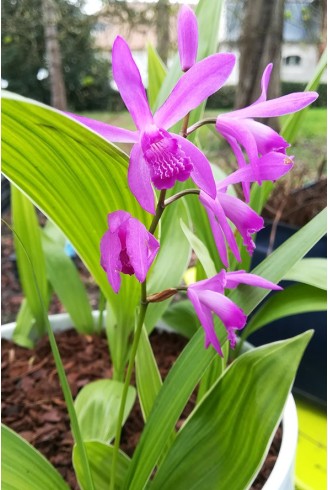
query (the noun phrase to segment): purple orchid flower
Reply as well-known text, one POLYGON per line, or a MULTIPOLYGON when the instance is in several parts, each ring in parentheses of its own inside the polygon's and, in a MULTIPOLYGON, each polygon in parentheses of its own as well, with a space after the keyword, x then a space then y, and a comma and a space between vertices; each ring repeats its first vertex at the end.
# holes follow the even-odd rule
POLYGON ((259 276, 242 271, 232 272, 228 272, 221 270, 218 274, 209 279, 203 280, 189 286, 187 291, 187 295, 194 307, 197 315, 205 331, 205 347, 207 348, 211 343, 221 357, 223 357, 221 346, 215 331, 212 315, 212 311, 218 316, 226 328, 231 348, 235 347, 237 339, 235 331, 243 328, 247 322, 247 317, 241 308, 223 294, 225 288, 232 289, 236 288, 239 284, 245 284, 256 287, 275 290, 281 290, 282 288, 267 280, 259 276))
POLYGON ((151 183, 158 189, 170 189, 177 181, 184 181, 190 177, 200 189, 214 197, 216 192, 214 179, 209 162, 200 150, 188 140, 179 135, 168 133, 168 129, 222 86, 232 71, 235 61, 234 54, 215 54, 204 59, 193 66, 179 80, 167 99, 159 109, 152 115, 138 69, 132 57, 131 51, 125 41, 119 35, 114 42, 112 54, 113 76, 122 97, 137 127, 137 131, 130 131, 80 116, 71 114, 72 117, 99 133, 105 138, 113 142, 125 142, 134 143, 130 156, 130 160, 128 172, 128 181, 131 190, 141 206, 150 213, 155 214, 155 205, 154 194, 151 183))
POLYGON ((199 198, 206 210, 220 258, 227 268, 229 264, 226 243, 239 263, 241 260, 240 252, 235 235, 229 224, 228 219, 232 222, 243 238, 243 243, 250 255, 252 255, 255 248, 255 244, 251 235, 263 229, 264 225, 264 220, 248 205, 236 197, 226 193, 227 187, 232 184, 241 183, 250 183, 256 181, 259 177, 261 181, 268 180, 276 180, 290 171, 293 165, 291 158, 285 157, 285 162, 281 162, 281 154, 276 152, 270 152, 259 159, 256 174, 252 166, 248 165, 234 172, 229 176, 222 180, 216 183, 217 193, 216 198, 213 199, 201 190, 199 198))
POLYGON ((133 217, 127 212, 119 210, 108 215, 108 223, 109 229, 102 238, 100 246, 101 254, 101 265, 107 274, 107 278, 116 294, 120 290, 121 281, 120 272, 130 275, 135 275, 139 282, 143 282, 160 246, 158 242, 151 233, 149 233, 143 224, 133 217))
POLYGON ((196 61, 198 46, 198 28, 196 16, 191 8, 184 4, 179 10, 178 19, 178 47, 181 69, 185 72, 189 70, 194 65, 196 61))
MULTIPOLYGON (((277 133, 269 127, 259 122, 253 120, 253 118, 261 118, 276 117, 299 111, 312 103, 319 95, 315 92, 306 92, 294 93, 271 100, 267 101, 267 90, 273 65, 269 64, 264 71, 262 78, 261 85, 262 91, 260 97, 252 104, 248 107, 224 114, 218 116, 216 123, 216 130, 227 140, 235 154, 239 167, 241 168, 247 165, 245 157, 241 148, 245 150, 249 162, 253 167, 255 172, 258 164, 259 155, 265 155, 272 151, 280 153, 282 160, 286 154, 286 150, 290 145, 277 133)), ((246 200, 249 201, 250 189, 250 183, 243 183, 243 189, 246 200)), ((258 174, 257 182, 262 183, 258 174)))

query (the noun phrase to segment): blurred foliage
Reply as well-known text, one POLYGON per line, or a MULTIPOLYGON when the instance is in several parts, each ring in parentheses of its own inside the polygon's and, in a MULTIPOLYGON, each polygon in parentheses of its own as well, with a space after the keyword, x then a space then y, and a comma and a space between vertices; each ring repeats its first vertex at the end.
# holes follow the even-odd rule
MULTIPOLYGON (((95 17, 83 14, 80 9, 85 0, 78 0, 74 5, 65 0, 56 0, 58 19, 58 28, 65 83, 69 105, 75 110, 107 109, 111 91, 109 84, 109 61, 101 56, 100 52, 94 47, 92 31, 95 23, 95 17)), ((1 5, 2 17, 2 78, 8 81, 9 90, 49 104, 50 100, 49 77, 38 80, 37 75, 46 74, 45 46, 41 10, 41 0, 3 0, 1 5)))

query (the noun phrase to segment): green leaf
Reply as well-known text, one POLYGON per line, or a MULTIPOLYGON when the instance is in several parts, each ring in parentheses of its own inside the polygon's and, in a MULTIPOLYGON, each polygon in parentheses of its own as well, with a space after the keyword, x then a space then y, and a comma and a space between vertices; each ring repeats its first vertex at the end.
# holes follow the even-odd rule
POLYGON ((48 460, 40 453, 15 432, 2 424, 1 426, 2 450, 2 464, 1 481, 3 490, 43 490, 47 489, 65 490, 69 490, 69 486, 64 481, 61 476, 48 460))
POLYGON ((279 421, 302 355, 313 333, 309 331, 292 339, 271 344, 256 349, 241 356, 225 373, 214 386, 190 417, 179 433, 166 458, 150 486, 151 490, 175 490, 203 488, 210 490, 243 490, 249 487, 260 469, 279 421))
MULTIPOLYGON (((81 434, 84 441, 93 440, 109 443, 115 435, 118 415, 123 388, 123 383, 116 381, 106 379, 102 379, 90 383, 84 386, 78 394, 74 403, 81 434)), ((127 418, 134 404, 136 395, 136 391, 134 387, 130 386, 128 390, 127 400, 124 413, 123 424, 127 418)))
MULTIPOLYGON (((112 461, 113 447, 97 441, 90 441, 85 442, 85 446, 90 466, 92 476, 96 490, 108 490, 110 482, 110 469, 112 465, 112 461)), ((124 478, 127 472, 130 460, 124 452, 119 451, 116 469, 116 475, 115 490, 121 490, 124 478)), ((84 477, 83 468, 83 464, 74 445, 73 452, 73 465, 80 485, 82 490, 89 490, 84 477)))
MULTIPOLYGON (((162 291, 167 288, 178 286, 190 261, 191 253, 191 248, 186 238, 179 225, 180 217, 189 225, 190 217, 183 198, 167 207, 163 215, 161 226, 161 245, 160 250, 147 280, 147 293, 149 294, 162 291)), ((160 317, 161 317, 171 300, 149 304, 147 311, 145 322, 148 332, 152 330, 160 317)))
POLYGON ((327 290, 327 259, 321 258, 306 258, 298 262, 292 267, 288 271, 284 278, 286 280, 296 281, 311 285, 324 290, 327 290))
POLYGON ((153 109, 158 95, 163 82, 166 76, 166 68, 159 55, 155 48, 152 45, 148 44, 147 48, 148 56, 148 86, 147 93, 149 102, 151 109, 153 109))
POLYGON ((156 397, 162 385, 162 381, 160 373, 157 366, 145 327, 143 327, 136 356, 136 378, 138 395, 144 420, 147 420, 156 397))
MULTIPOLYGON (((306 108, 302 110, 290 115, 283 126, 280 133, 290 144, 294 143, 296 139, 303 120, 307 112, 311 108, 306 108)), ((316 70, 312 78, 308 83, 304 91, 315 91, 318 87, 323 74, 327 66, 327 50, 325 50, 322 55, 317 65, 316 70)))
POLYGON ((203 267, 208 277, 213 277, 216 273, 216 269, 214 264, 205 245, 185 224, 182 219, 180 221, 180 225, 190 244, 192 248, 195 252, 203 267))
POLYGON ((140 207, 128 188, 127 179, 128 157, 115 146, 84 126, 53 109, 41 104, 6 92, 3 97, 2 110, 2 155, 3 159, 2 172, 12 181, 61 229, 88 268, 109 302, 116 319, 118 327, 131 331, 134 326, 134 313, 139 297, 139 282, 133 277, 123 277, 121 290, 118 295, 113 292, 109 284, 105 273, 100 265, 99 243, 107 228, 107 214, 122 208, 149 227, 152 218, 140 207))
POLYGON ((81 333, 94 333, 94 324, 91 309, 86 291, 75 266, 72 261, 66 254, 62 243, 58 236, 58 230, 54 231, 52 236, 52 229, 57 227, 49 223, 42 231, 42 244, 45 256, 47 273, 49 281, 58 297, 66 309, 72 320, 73 325, 81 333))
POLYGON ((16 322, 15 329, 13 333, 13 341, 18 345, 28 348, 33 348, 34 344, 33 340, 29 337, 33 328, 35 321, 34 317, 29 306, 28 302, 26 298, 24 298, 19 310, 18 314, 16 318, 16 322))
POLYGON ((199 321, 197 316, 191 303, 189 300, 181 300, 171 304, 165 312, 162 318, 163 322, 170 327, 175 331, 184 336, 190 339, 196 331, 199 325, 199 321))
MULTIPOLYGON (((168 440, 183 409, 196 386, 204 373, 217 354, 214 348, 204 349, 204 336, 203 329, 198 329, 181 354, 171 369, 162 386, 132 459, 128 474, 124 483, 124 489, 137 490, 145 485, 168 440)), ((261 263, 253 272, 260 275, 274 282, 279 282, 291 266, 303 257, 326 232, 326 211, 323 211, 261 263)), ((244 310, 247 315, 269 294, 268 290, 243 286, 233 291, 230 298, 234 301, 244 310)), ((216 321, 218 326, 217 333, 222 346, 226 339, 226 333, 223 325, 216 321)))
POLYGON ((32 270, 22 246, 20 240, 22 241, 31 261, 38 283, 44 304, 48 304, 48 299, 47 282, 45 260, 41 244, 41 240, 40 229, 34 207, 30 201, 12 184, 11 189, 12 209, 13 227, 15 231, 14 238, 14 242, 16 253, 19 276, 23 291, 27 299, 32 314, 36 321, 35 326, 39 335, 45 332, 45 327, 43 319, 43 312, 33 278, 32 270))
MULTIPOLYGON (((278 319, 291 315, 315 311, 325 311, 327 307, 327 300, 326 293, 321 289, 305 284, 297 284, 289 287, 282 291, 277 293, 269 298, 265 303, 254 315, 248 323, 242 334, 242 338, 244 339, 265 325, 278 319)), ((288 330, 288 321, 285 326, 288 330)))

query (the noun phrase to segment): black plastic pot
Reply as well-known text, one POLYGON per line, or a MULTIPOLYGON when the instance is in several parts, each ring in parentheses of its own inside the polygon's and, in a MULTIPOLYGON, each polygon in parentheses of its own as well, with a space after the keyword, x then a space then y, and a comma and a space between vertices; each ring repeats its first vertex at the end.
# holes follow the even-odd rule
MULTIPOLYGON (((262 345, 271 342, 288 338, 301 333, 309 329, 314 329, 315 333, 306 350, 298 371, 295 381, 294 388, 295 393, 300 393, 306 397, 315 400, 320 404, 326 405, 327 395, 327 317, 326 312, 314 312, 290 316, 273 322, 267 325, 250 336, 248 340, 256 346, 262 345)), ((271 223, 257 235, 256 248, 252 261, 252 268, 264 260, 267 255, 271 230, 271 223)), ((275 249, 296 232, 298 228, 283 224, 278 224, 273 250, 275 249)), ((325 236, 310 250, 306 257, 310 257, 327 258, 327 241, 325 236)), ((281 285, 291 284, 291 282, 282 282, 281 285)))

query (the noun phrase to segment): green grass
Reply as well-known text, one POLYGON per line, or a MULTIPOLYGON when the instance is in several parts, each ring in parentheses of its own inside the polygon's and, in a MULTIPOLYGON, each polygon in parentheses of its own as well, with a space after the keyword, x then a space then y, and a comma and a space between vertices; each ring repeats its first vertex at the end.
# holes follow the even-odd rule
MULTIPOLYGON (((325 161, 327 149, 327 110, 324 108, 314 108, 309 110, 302 122, 297 141, 289 151, 289 154, 295 156, 294 179, 293 187, 298 187, 308 183, 317 179, 320 173, 326 176, 326 166, 325 161)), ((229 172, 236 167, 235 158, 229 146, 215 130, 214 126, 204 126, 198 130, 199 141, 209 160, 219 165, 224 171, 229 172)), ((134 123, 127 111, 115 113, 103 112, 92 112, 84 113, 85 116, 103 121, 110 124, 128 129, 135 129, 134 123)), ((205 112, 205 117, 216 117, 220 111, 211 110, 205 112)), ((128 151, 129 147, 126 145, 120 145, 124 150, 128 151)), ((284 122, 283 116, 280 120, 281 124, 284 122)))

